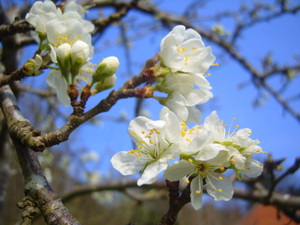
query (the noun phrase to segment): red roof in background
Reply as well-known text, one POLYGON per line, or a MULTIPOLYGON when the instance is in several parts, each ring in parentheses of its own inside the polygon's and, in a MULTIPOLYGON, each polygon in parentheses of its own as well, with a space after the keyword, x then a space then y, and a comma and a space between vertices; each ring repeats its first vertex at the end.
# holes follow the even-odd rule
POLYGON ((261 204, 257 204, 251 208, 245 216, 245 217, 240 220, 234 225, 296 225, 298 224, 294 222, 282 212, 278 211, 276 207, 272 206, 266 206, 261 204))

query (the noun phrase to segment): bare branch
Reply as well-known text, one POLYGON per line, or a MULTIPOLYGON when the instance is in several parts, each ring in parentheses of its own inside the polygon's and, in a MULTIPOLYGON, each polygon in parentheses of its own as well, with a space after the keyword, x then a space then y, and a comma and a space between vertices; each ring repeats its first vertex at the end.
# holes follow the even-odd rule
POLYGON ((23 72, 23 68, 21 68, 17 70, 8 75, 1 75, 0 78, 0 87, 1 87, 10 83, 13 81, 15 81, 20 80, 26 76, 27 75, 23 72))
MULTIPOLYGON (((66 224, 67 225, 80 225, 78 221, 68 212, 67 208, 63 205, 59 196, 53 191, 43 173, 42 169, 36 156, 34 152, 27 148, 19 141, 16 138, 12 137, 13 142, 16 149, 21 167, 23 173, 25 184, 25 194, 27 203, 25 203, 24 209, 28 211, 28 205, 38 208, 41 212, 43 216, 46 223, 50 225, 66 224), (30 205, 28 201, 32 203, 30 205)), ((26 221, 33 218, 25 217, 26 221)))
MULTIPOLYGON (((127 14, 130 9, 136 6, 139 0, 132 0, 132 1, 124 3, 121 5, 113 5, 116 7, 117 11, 117 12, 104 19, 101 19, 93 21, 96 27, 95 33, 101 32, 108 26, 114 22, 119 21, 120 21, 122 17, 123 17, 127 14)), ((95 1, 94 6, 97 7, 97 2, 96 3, 95 1)), ((104 4, 100 2, 101 6, 102 5, 104 4)))
POLYGON ((1 25, 0 28, 0 41, 1 41, 5 38, 9 38, 9 36, 14 35, 18 33, 26 33, 34 29, 29 25, 29 23, 24 20, 15 20, 12 24, 6 25, 1 25))
MULTIPOLYGON (((103 191, 123 191, 128 188, 132 188, 137 187, 147 189, 165 189, 167 188, 164 182, 157 182, 153 184, 149 185, 145 185, 140 187, 137 185, 136 181, 128 181, 126 182, 113 182, 91 186, 85 186, 73 189, 73 190, 65 194, 62 198, 64 203, 69 201, 81 195, 90 194, 94 192, 103 191)), ((300 197, 298 196, 278 192, 274 192, 267 204, 269 205, 273 205, 277 207, 283 207, 296 209, 300 209, 300 197)), ((254 202, 258 202, 264 204, 266 204, 265 200, 264 200, 266 196, 266 192, 262 191, 242 189, 238 188, 234 188, 234 198, 242 199, 247 200, 254 202)), ((189 196, 189 191, 184 191, 185 195, 189 196)), ((203 192, 206 192, 205 187, 203 192)))
POLYGON ((28 120, 23 117, 18 107, 14 96, 9 87, 5 86, 0 89, 0 101, 2 109, 7 121, 9 131, 12 136, 18 138, 25 145, 36 151, 42 151, 46 148, 60 143, 67 140, 70 134, 79 126, 100 113, 108 111, 118 100, 131 97, 144 98, 152 97, 152 92, 147 93, 147 87, 143 88, 135 88, 143 83, 153 79, 153 71, 151 68, 159 59, 159 55, 155 55, 153 58, 147 61, 145 66, 141 73, 128 81, 117 91, 112 91, 107 98, 103 100, 81 117, 75 115, 71 115, 66 123, 59 129, 55 131, 41 135, 39 130, 34 129, 30 124, 28 120))

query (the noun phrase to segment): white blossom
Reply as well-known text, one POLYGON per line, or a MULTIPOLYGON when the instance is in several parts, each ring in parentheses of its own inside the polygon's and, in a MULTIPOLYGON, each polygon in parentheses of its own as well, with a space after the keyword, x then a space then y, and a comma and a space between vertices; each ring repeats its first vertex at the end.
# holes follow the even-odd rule
POLYGON ((129 123, 129 133, 132 139, 136 144, 136 149, 128 151, 121 151, 112 157, 111 162, 114 168, 124 175, 129 175, 141 172, 141 176, 138 181, 138 185, 149 184, 155 182, 159 173, 167 168, 169 161, 178 157, 179 155, 178 143, 180 132, 180 123, 175 115, 166 108, 163 108, 160 115, 160 120, 154 121, 142 116, 136 118, 129 123))
MULTIPOLYGON (((51 44, 55 47, 65 43, 70 43, 68 44, 72 45, 78 40, 80 40, 87 43, 88 45, 92 47, 91 42, 91 34, 89 33, 84 32, 83 25, 78 20, 71 18, 66 20, 54 19, 48 22, 46 26, 47 38, 50 43, 51 44)), ((94 52, 90 50, 91 54, 94 52)))
POLYGON ((78 20, 79 21, 83 24, 83 28, 85 33, 91 33, 95 28, 94 24, 90 21, 84 19, 85 13, 86 10, 79 4, 76 3, 76 0, 68 0, 65 5, 64 10, 64 12, 62 16, 62 19, 67 18, 73 18, 78 20))
MULTIPOLYGON (((233 188, 231 180, 223 174, 224 170, 224 166, 220 162, 219 160, 215 160, 199 161, 191 158, 188 160, 183 159, 179 161, 168 167, 164 174, 164 178, 170 181, 175 181, 179 180, 184 177, 186 178, 186 182, 189 183, 189 179, 193 178, 190 184, 191 194, 190 193, 192 206, 197 210, 201 208, 202 204, 202 197, 204 182, 205 181, 208 194, 214 197, 215 200, 225 200, 227 201, 231 199, 233 194, 233 188)), ((223 151, 219 154, 222 155, 223 159, 223 151)), ((227 153, 224 154, 225 156, 227 153)))
POLYGON ((204 73, 208 70, 211 65, 215 60, 215 56, 213 55, 210 47, 205 47, 201 37, 195 30, 191 29, 186 29, 183 25, 179 25, 174 27, 172 31, 162 39, 160 46, 161 50, 161 60, 163 65, 170 68, 174 72, 179 71, 183 72, 196 73, 204 73))
POLYGON ((211 87, 209 83, 202 74, 197 73, 193 74, 179 72, 177 73, 170 72, 166 76, 163 83, 162 91, 169 94, 169 93, 176 92, 180 93, 184 98, 186 103, 186 106, 192 106, 205 103, 206 102, 211 98, 213 97, 213 95, 210 91, 211 87), (199 87, 195 90, 195 85, 199 87))
POLYGON ((252 177, 256 177, 262 172, 263 164, 252 158, 252 155, 256 153, 264 153, 258 145, 259 141, 250 138, 251 130, 247 128, 242 129, 232 132, 226 131, 223 122, 219 118, 215 110, 205 119, 203 126, 196 126, 190 129, 187 126, 183 126, 181 133, 182 139, 181 150, 182 154, 193 155, 196 160, 203 160, 201 161, 209 160, 218 155, 220 151, 226 151, 228 155, 228 163, 230 163, 230 168, 234 169, 240 179, 242 174, 252 177))
POLYGON ((187 122, 191 122, 198 123, 200 122, 201 114, 200 110, 195 107, 197 106, 187 106, 186 101, 186 99, 181 94, 177 92, 173 92, 166 98, 160 98, 160 103, 166 106, 172 111, 174 112, 176 116, 180 119, 184 119, 187 122))
POLYGON ((155 71, 157 78, 157 85, 155 86, 155 90, 165 93, 168 95, 166 100, 161 100, 160 103, 167 106, 179 116, 186 115, 178 118, 184 118, 190 121, 198 123, 200 119, 194 114, 189 115, 187 112, 198 113, 196 106, 207 102, 213 95, 210 90, 212 89, 209 83, 206 79, 206 72, 215 60, 215 58, 210 47, 205 47, 200 35, 194 29, 186 29, 184 26, 180 25, 175 27, 171 32, 162 39, 160 46, 160 66, 155 71), (183 108, 182 112, 178 111, 180 107, 183 108))
POLYGON ((32 6, 30 10, 26 15, 26 21, 35 27, 36 31, 42 33, 46 33, 46 24, 51 20, 60 17, 62 13, 60 9, 56 7, 56 5, 50 0, 45 0, 44 2, 40 1, 36 1, 32 6))

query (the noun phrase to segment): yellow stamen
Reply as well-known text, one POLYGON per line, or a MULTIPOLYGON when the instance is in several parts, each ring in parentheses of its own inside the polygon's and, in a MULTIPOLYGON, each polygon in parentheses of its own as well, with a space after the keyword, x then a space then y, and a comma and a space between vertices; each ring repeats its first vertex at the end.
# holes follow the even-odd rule
POLYGON ((184 137, 186 134, 187 133, 183 130, 181 130, 181 137, 184 137))
POLYGON ((201 193, 200 190, 196 190, 195 193, 197 195, 199 195, 201 193))

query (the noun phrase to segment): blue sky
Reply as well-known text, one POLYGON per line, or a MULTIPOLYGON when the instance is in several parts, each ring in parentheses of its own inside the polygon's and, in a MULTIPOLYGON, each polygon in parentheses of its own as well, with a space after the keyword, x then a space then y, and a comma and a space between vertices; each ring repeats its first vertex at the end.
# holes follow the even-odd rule
MULTIPOLYGON (((211 45, 214 53, 217 57, 216 62, 221 64, 217 67, 213 67, 208 71, 211 75, 208 79, 213 87, 212 91, 215 97, 203 106, 203 119, 213 111, 217 110, 219 117, 229 125, 233 118, 237 118, 236 124, 243 128, 251 128, 253 133, 252 138, 260 140, 263 150, 272 154, 275 159, 286 157, 286 165, 293 163, 295 157, 300 155, 298 139, 300 134, 300 124, 277 103, 272 96, 267 96, 262 107, 253 107, 253 102, 258 92, 251 82, 242 89, 238 88, 240 84, 250 81, 250 75, 239 65, 227 55, 223 55, 218 47, 204 39, 205 45, 211 45)), ((299 14, 286 16, 251 27, 242 34, 242 39, 237 42, 239 51, 255 65, 259 66, 262 58, 268 53, 272 53, 275 61, 282 65, 294 64, 293 55, 299 53, 300 32, 298 28, 300 23, 300 18, 299 14)), ((72 136, 76 139, 80 137, 79 141, 75 141, 76 147, 85 146, 89 150, 99 152, 100 156, 101 169, 106 172, 114 170, 109 161, 112 155, 119 151, 132 149, 132 144, 127 133, 128 122, 133 118, 135 99, 125 99, 118 102, 111 110, 96 117, 101 126, 89 125, 82 125, 72 136), (112 122, 110 118, 117 118, 125 112, 129 120, 121 123, 112 122)), ((130 76, 138 73, 147 59, 151 58, 159 49, 160 41, 168 32, 165 28, 131 43, 131 58, 133 65, 132 74, 128 74, 124 48, 120 46, 111 46, 107 43, 116 43, 120 28, 114 25, 103 34, 103 38, 95 47, 95 55, 92 61, 97 64, 103 57, 117 56, 121 63, 117 74, 118 78, 115 89, 119 88, 130 76), (103 44, 110 46, 104 48, 103 44)), ((231 9, 235 8, 240 2, 236 0, 230 1, 211 1, 200 11, 201 15, 211 15, 226 8, 231 9)), ((165 0, 159 1, 159 8, 169 12, 180 13, 182 8, 190 1, 179 1, 165 0)), ((152 99, 146 99, 143 105, 145 110, 150 113, 151 119, 158 119, 160 110, 162 106, 152 99)), ((137 23, 147 23, 153 19, 148 16, 142 19, 136 12, 132 11, 124 20, 128 20, 133 17, 138 19, 137 23)), ((287 96, 291 96, 299 91, 300 78, 295 78, 293 86, 287 91, 287 96)), ((109 93, 107 91, 90 99, 88 108, 93 106, 109 93)), ((229 32, 232 25, 232 19, 220 22, 229 32)), ((210 20, 200 24, 206 29, 213 24, 210 20)), ((271 83, 278 87, 279 80, 275 77, 271 83)), ((300 105, 299 101, 293 105, 296 110, 300 110, 300 105)), ((43 83, 47 75, 42 75, 40 79, 43 83)), ((66 113, 71 112, 71 108, 63 109, 66 113)), ((134 36, 132 32, 128 32, 129 38, 134 36)), ((140 27, 142 31, 146 31, 145 27, 140 27)), ((241 1, 248 3, 253 1, 241 1)), ((31 83, 31 79, 25 82, 31 83)), ((150 25, 160 25, 154 23, 150 25)))

